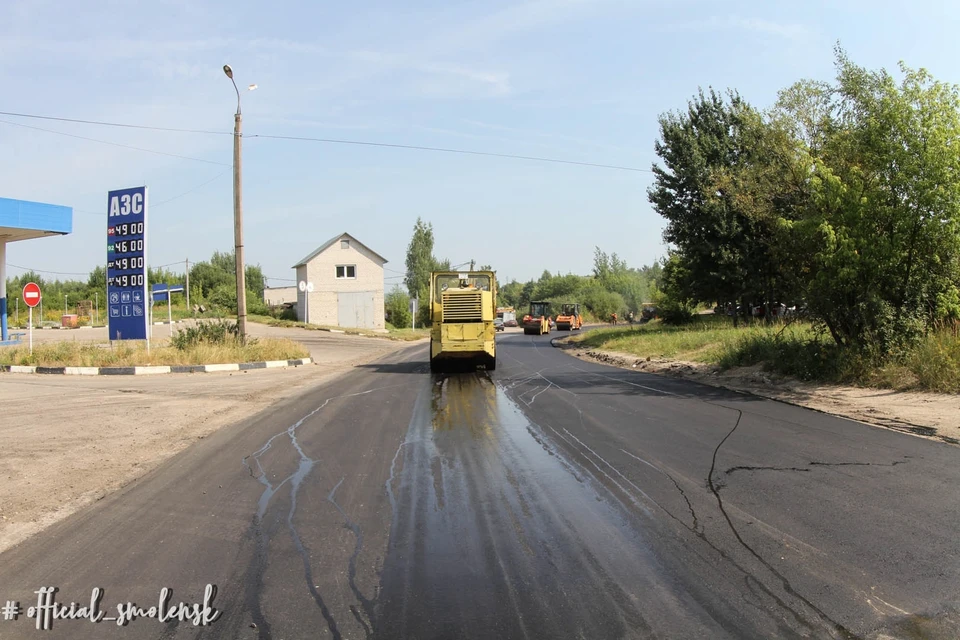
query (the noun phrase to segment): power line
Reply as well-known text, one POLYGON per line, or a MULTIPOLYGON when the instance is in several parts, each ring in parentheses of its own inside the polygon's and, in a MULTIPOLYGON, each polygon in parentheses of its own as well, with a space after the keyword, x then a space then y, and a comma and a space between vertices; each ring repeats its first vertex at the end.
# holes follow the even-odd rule
MULTIPOLYGON (((225 171, 211 179, 178 195, 158 203, 150 203, 149 206, 151 210, 155 208, 166 204, 179 198, 194 192, 218 179, 228 173, 225 171)), ((74 209, 73 212, 91 215, 103 216, 104 212, 100 212, 78 209, 74 209)))
POLYGON ((178 132, 199 134, 220 135, 235 135, 231 132, 227 131, 220 131, 189 129, 160 127, 153 126, 96 121, 30 114, 7 112, 0 111, 0 115, 14 117, 18 117, 75 123, 126 128, 150 130, 169 132, 178 132))
MULTIPOLYGON (((26 267, 7 262, 7 265, 21 270, 27 272, 43 273, 57 275, 89 276, 91 272, 82 273, 80 272, 65 272, 45 270, 26 267)), ((151 269, 158 269, 170 266, 182 264, 186 261, 182 260, 161 265, 147 265, 151 269)))
POLYGON ((449 148, 423 146, 337 139, 317 138, 255 134, 244 138, 256 138, 303 141, 337 144, 381 147, 401 149, 426 151, 516 159, 563 164, 584 166, 638 172, 654 173, 652 170, 625 166, 604 164, 540 157, 449 148))
POLYGON ((3 120, 0 120, 0 123, 69 137, 98 143, 122 148, 134 150, 187 160, 228 167, 232 167, 231 164, 196 158, 138 147, 80 136, 73 134, 66 133, 3 120))
POLYGON ((164 268, 170 266, 176 265, 185 264, 185 260, 180 260, 162 265, 147 265, 151 269, 157 269, 164 268))
MULTIPOLYGON (((651 169, 552 158, 450 148, 342 139, 320 138, 263 134, 244 135, 244 138, 255 138, 315 142, 321 143, 366 146, 492 157, 526 160, 636 172, 653 173, 651 169)), ((77 119, 0 111, 0 115, 96 125, 173 132, 218 135, 234 135, 230 132, 221 132, 205 130, 170 128, 77 119)), ((232 165, 160 152, 102 141, 7 121, 0 121, 4 123, 97 142, 154 153, 225 166, 232 165)))
POLYGON ((150 203, 149 206, 152 209, 166 204, 172 201, 194 192, 207 185, 224 176, 228 172, 224 171, 207 181, 189 190, 178 195, 158 203, 150 203))
POLYGON ((8 262, 7 265, 27 272, 46 273, 46 274, 61 275, 89 276, 91 274, 87 273, 66 272, 52 271, 29 268, 14 264, 8 262))

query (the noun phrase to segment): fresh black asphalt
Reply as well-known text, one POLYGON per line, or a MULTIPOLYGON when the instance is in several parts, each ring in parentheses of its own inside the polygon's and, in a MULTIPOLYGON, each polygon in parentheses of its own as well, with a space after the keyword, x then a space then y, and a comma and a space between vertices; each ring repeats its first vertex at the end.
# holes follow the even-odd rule
POLYGON ((0 638, 437 638, 683 638, 959 638, 960 630, 960 448, 762 399, 683 381, 583 362, 550 346, 550 336, 500 335, 496 372, 430 374, 424 346, 413 347, 357 369, 302 396, 204 439, 132 484, 0 555, 0 606, 15 599, 23 610, 14 621, 0 612, 0 638), (212 605, 221 615, 207 626, 189 619, 113 621, 55 620, 51 630, 38 630, 26 608, 37 605, 39 587, 57 587, 56 602, 88 604, 94 587, 103 589, 99 609, 112 618, 118 602, 156 607, 162 587, 172 590, 166 606, 203 601, 206 584, 217 585, 212 605))

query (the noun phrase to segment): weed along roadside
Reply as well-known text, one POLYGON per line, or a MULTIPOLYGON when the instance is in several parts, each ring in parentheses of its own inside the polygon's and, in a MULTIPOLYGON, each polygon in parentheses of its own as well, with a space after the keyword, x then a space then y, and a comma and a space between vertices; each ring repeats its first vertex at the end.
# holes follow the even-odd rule
POLYGON ((311 362, 310 354, 303 345, 291 339, 279 337, 257 337, 241 341, 237 336, 236 324, 222 321, 201 322, 181 329, 172 336, 166 345, 154 346, 148 350, 145 343, 131 341, 102 344, 90 342, 64 341, 35 345, 32 353, 25 347, 6 348, 0 351, 0 370, 15 373, 61 373, 86 375, 180 373, 189 373, 297 366, 311 362))
POLYGON ((640 372, 677 377, 781 401, 874 425, 954 444, 960 444, 960 404, 955 393, 942 391, 960 383, 953 372, 960 370, 960 342, 950 334, 931 335, 913 355, 898 362, 872 368, 854 359, 846 360, 825 340, 819 340, 809 323, 763 325, 758 323, 734 329, 728 319, 706 315, 680 326, 671 326, 658 321, 627 327, 593 329, 581 335, 564 336, 553 340, 553 345, 578 358, 640 372))

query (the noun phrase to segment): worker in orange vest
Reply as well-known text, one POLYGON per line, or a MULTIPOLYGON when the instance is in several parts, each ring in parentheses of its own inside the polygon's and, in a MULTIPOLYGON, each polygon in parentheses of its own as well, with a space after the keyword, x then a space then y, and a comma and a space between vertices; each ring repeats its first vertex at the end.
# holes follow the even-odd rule
POLYGON ((617 323, 617 314, 615 313, 613 313, 611 317, 612 319, 612 324, 616 325, 617 323))

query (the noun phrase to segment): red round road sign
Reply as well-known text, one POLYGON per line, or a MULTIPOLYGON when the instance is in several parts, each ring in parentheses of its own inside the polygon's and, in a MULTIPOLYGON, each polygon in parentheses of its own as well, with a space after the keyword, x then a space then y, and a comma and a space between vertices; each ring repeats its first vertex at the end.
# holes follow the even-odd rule
POLYGON ((40 288, 37 284, 30 282, 25 285, 23 289, 23 299, 27 306, 32 308, 38 306, 41 300, 41 292, 40 288))

